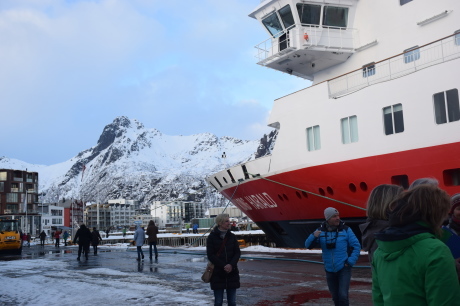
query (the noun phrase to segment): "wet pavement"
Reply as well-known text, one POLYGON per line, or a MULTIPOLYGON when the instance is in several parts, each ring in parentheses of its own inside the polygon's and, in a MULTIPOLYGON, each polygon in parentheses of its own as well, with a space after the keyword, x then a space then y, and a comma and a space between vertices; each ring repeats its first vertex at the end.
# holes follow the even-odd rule
MULTIPOLYGON (((137 254, 135 249, 100 247, 98 256, 94 256, 90 251, 89 260, 83 259, 77 262, 77 246, 56 248, 49 245, 44 247, 36 246, 25 248, 22 255, 0 255, 0 263, 5 267, 21 266, 21 262, 33 261, 34 268, 26 273, 20 273, 14 268, 0 277, 0 281, 27 279, 31 273, 43 275, 43 282, 48 283, 47 277, 55 275, 60 282, 76 283, 87 282, 95 285, 113 286, 113 290, 121 290, 134 282, 154 288, 147 297, 144 292, 141 299, 122 294, 100 298, 106 301, 110 299, 112 305, 123 305, 129 302, 135 302, 141 305, 211 305, 213 298, 209 285, 202 282, 200 278, 207 261, 204 252, 181 248, 176 249, 159 247, 159 260, 148 260, 148 249, 144 249, 145 261, 136 262, 137 254), (165 296, 158 291, 160 285, 165 296), (63 268, 67 272, 61 274, 63 268), (173 291, 174 297, 170 296, 173 291)), ((273 253, 247 252, 242 249, 242 259, 239 263, 241 282, 241 288, 237 290, 237 305, 333 305, 327 286, 323 265, 316 263, 321 261, 321 254, 297 253, 273 253)), ((372 305, 371 294, 371 272, 366 255, 362 255, 352 273, 352 280, 350 288, 350 305, 372 305)), ((0 293, 0 303, 6 305, 39 305, 42 297, 37 293, 33 298, 22 300, 18 296, 0 293)), ((68 301, 66 305, 78 305, 68 301)), ((101 296, 106 291, 101 290, 101 296)))

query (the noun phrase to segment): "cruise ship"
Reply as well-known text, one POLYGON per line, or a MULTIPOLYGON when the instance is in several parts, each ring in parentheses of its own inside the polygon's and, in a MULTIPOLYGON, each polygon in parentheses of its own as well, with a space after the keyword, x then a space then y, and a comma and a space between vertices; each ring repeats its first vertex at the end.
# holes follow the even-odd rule
POLYGON ((207 182, 239 208, 260 227, 278 247, 304 247, 305 238, 324 220, 323 209, 332 206, 339 210, 341 218, 359 235, 358 225, 366 220, 366 201, 372 189, 379 184, 396 184, 407 188, 416 178, 429 177, 438 179, 441 188, 452 194, 460 192, 460 106, 459 101, 460 75, 460 0, 395 0, 387 1, 339 0, 264 0, 248 16, 259 21, 267 34, 267 39, 256 45, 256 61, 258 65, 311 81, 311 86, 275 100, 268 124, 278 131, 274 148, 269 155, 225 169, 208 177, 207 182))

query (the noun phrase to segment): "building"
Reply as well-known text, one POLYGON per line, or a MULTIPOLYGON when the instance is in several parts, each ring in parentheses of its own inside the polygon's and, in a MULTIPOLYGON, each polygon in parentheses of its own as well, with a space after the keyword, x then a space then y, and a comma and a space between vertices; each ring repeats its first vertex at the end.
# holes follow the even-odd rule
POLYGON ((174 227, 178 227, 185 223, 189 223, 192 219, 201 218, 205 218, 205 207, 204 203, 200 202, 180 201, 154 201, 150 208, 151 214, 154 220, 159 220, 155 223, 159 228, 174 227))
POLYGON ((64 227, 64 207, 57 206, 54 204, 39 204, 39 210, 41 217, 41 227, 48 237, 50 237, 51 233, 55 231, 56 229, 64 227))
POLYGON ((4 169, 0 169, 0 218, 11 218, 19 220, 21 230, 25 232, 29 233, 33 236, 38 234, 40 230, 40 219, 41 217, 38 212, 38 185, 39 181, 37 172, 31 172, 20 170, 4 169))
POLYGON ((99 204, 95 203, 91 204, 85 206, 84 211, 84 223, 90 228, 96 227, 97 229, 101 229, 105 230, 111 226, 110 213, 109 204, 99 204))
POLYGON ((94 227, 104 230, 110 228, 113 230, 120 230, 123 228, 128 228, 133 225, 134 216, 139 214, 139 202, 134 200, 118 199, 114 200, 109 200, 107 204, 90 204, 85 207, 85 218, 87 226, 91 228, 94 227))

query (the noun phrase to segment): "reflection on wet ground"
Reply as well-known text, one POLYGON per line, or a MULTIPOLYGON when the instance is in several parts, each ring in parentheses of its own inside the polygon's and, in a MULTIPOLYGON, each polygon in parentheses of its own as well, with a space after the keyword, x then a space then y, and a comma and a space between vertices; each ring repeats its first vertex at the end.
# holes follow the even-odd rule
MULTIPOLYGON (((104 281, 112 279, 119 281, 125 277, 127 282, 131 282, 130 278, 138 274, 152 277, 156 282, 172 284, 177 292, 196 290, 208 295, 212 302, 212 292, 207 284, 201 282, 200 278, 207 262, 205 251, 193 251, 182 249, 159 249, 159 258, 150 260, 148 250, 144 250, 145 260, 137 261, 137 253, 135 249, 116 248, 98 248, 98 257, 89 252, 89 259, 76 260, 78 248, 72 247, 32 246, 24 249, 22 255, 0 255, 0 261, 10 261, 43 258, 49 260, 63 261, 67 263, 67 269, 91 273, 92 277, 98 277, 97 273, 91 271, 103 268, 128 274, 118 275, 101 275, 104 281)), ((328 290, 323 266, 316 263, 321 261, 321 254, 289 253, 248 253, 243 250, 239 267, 241 278, 241 287, 237 292, 237 305, 331 305, 332 301, 328 290)), ((350 290, 350 305, 372 305, 371 294, 371 273, 366 256, 362 256, 356 265, 368 268, 354 268, 350 290)))

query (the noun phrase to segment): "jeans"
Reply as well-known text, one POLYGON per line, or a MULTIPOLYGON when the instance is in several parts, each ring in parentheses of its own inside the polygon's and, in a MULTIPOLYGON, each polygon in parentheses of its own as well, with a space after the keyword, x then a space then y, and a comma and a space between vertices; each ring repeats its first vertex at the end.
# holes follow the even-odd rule
POLYGON ((142 260, 144 257, 142 249, 142 246, 137 246, 137 252, 139 261, 140 260, 142 256, 142 260))
POLYGON ((215 300, 214 305, 217 306, 223 305, 223 300, 224 290, 228 291, 227 292, 227 302, 229 306, 235 306, 236 304, 236 288, 231 288, 233 289, 218 289, 214 290, 214 294, 215 300))
POLYGON ((149 242, 149 248, 150 260, 152 257, 152 245, 154 250, 155 256, 156 259, 158 257, 158 253, 156 244, 158 243, 155 242, 149 242))
POLYGON ((349 304, 348 294, 351 277, 351 266, 344 266, 340 271, 336 272, 330 272, 326 271, 327 283, 334 302, 334 305, 339 306, 348 306, 349 304))

